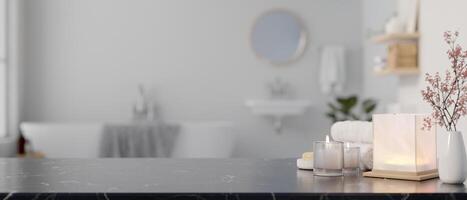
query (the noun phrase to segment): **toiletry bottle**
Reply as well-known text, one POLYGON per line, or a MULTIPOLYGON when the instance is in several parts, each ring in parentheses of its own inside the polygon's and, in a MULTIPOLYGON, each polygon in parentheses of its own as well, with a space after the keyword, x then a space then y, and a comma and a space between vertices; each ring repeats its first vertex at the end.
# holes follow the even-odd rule
POLYGON ((20 130, 19 135, 17 142, 17 154, 20 155, 26 155, 29 151, 29 147, 28 149, 29 143, 29 142, 24 136, 20 130))
POLYGON ((146 98, 145 90, 143 86, 140 84, 138 87, 138 93, 136 97, 134 106, 133 107, 133 119, 136 120, 146 120, 148 116, 148 104, 146 98))

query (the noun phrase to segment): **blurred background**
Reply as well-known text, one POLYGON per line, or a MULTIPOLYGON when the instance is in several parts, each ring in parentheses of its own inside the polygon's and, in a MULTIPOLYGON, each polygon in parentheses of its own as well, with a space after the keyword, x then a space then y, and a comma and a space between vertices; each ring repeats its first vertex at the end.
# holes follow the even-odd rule
MULTIPOLYGON (((467 5, 465 1, 409 0, 287 0, 222 1, 208 0, 0 0, 0 155, 5 156, 25 156, 55 158, 64 157, 94 158, 101 157, 227 157, 272 158, 296 157, 311 149, 313 141, 323 140, 334 121, 357 120, 370 121, 373 113, 398 112, 425 113, 430 111, 420 96, 426 72, 442 71, 449 64, 445 54, 446 48, 442 37, 445 30, 460 30, 460 43, 464 43, 467 26, 463 10, 467 5)), ((460 125, 465 131, 467 124, 464 120, 460 125)))

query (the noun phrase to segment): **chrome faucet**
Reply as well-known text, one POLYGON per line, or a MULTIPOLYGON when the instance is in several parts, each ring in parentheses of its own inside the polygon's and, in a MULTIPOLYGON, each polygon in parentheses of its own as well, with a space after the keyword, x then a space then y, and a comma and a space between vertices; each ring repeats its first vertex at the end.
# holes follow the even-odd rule
POLYGON ((269 91, 270 98, 275 99, 282 99, 289 98, 290 96, 290 84, 283 80, 279 77, 275 77, 274 80, 266 84, 269 91))

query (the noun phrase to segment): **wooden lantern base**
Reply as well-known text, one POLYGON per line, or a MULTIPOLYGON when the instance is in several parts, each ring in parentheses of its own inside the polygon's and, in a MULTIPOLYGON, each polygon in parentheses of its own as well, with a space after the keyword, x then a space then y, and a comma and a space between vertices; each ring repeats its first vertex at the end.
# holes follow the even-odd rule
POLYGON ((431 170, 422 172, 415 173, 409 172, 387 171, 383 170, 375 170, 367 172, 364 172, 363 175, 365 177, 386 178, 393 179, 407 180, 416 181, 422 181, 430 179, 437 178, 438 176, 438 172, 436 168, 435 170, 431 170))

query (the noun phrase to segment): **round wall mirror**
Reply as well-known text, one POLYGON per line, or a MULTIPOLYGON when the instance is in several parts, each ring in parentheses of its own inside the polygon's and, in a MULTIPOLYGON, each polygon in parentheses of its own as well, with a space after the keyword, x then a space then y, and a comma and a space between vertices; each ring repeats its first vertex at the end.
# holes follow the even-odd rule
POLYGON ((254 24, 251 36, 251 45, 257 56, 274 64, 284 64, 295 60, 302 55, 306 45, 307 38, 305 29, 299 18, 294 14, 285 10, 271 10, 261 15, 254 24))

